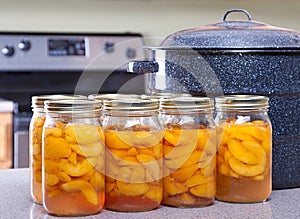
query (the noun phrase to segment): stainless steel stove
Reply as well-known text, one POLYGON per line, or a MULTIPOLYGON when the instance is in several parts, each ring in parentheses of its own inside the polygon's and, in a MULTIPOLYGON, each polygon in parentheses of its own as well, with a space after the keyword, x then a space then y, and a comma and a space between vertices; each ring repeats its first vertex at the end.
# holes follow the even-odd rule
POLYGON ((52 94, 79 94, 86 95, 98 93, 133 93, 140 94, 145 91, 145 79, 143 75, 136 75, 127 73, 126 68, 128 61, 141 59, 145 59, 145 53, 142 47, 144 44, 142 35, 133 33, 118 34, 86 33, 14 33, 2 32, 0 35, 0 97, 14 101, 16 106, 14 114, 14 146, 12 144, 14 167, 28 167, 28 128, 31 115, 31 98, 33 95, 52 94))

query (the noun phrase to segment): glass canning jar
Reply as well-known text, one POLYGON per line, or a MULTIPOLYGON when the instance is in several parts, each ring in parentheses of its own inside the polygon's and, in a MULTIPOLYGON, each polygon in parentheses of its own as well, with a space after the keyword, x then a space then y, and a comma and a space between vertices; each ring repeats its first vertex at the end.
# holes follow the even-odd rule
POLYGON ((160 103, 161 118, 165 131, 163 141, 164 167, 164 180, 163 178, 164 191, 162 204, 170 206, 181 207, 201 207, 210 205, 214 202, 216 186, 215 172, 216 162, 216 134, 214 122, 212 114, 212 99, 205 97, 176 97, 172 98, 161 98, 160 103))
POLYGON ((106 155, 106 195, 105 208, 116 211, 145 211, 157 208, 161 204, 163 190, 162 183, 163 166, 162 151, 162 141, 163 131, 158 116, 159 103, 158 100, 144 100, 133 98, 135 99, 103 100, 103 107, 104 116, 103 121, 103 126, 105 133, 106 155))
POLYGON ((32 108, 33 114, 30 122, 29 133, 29 152, 30 150, 29 156, 30 166, 29 164, 30 170, 30 187, 32 199, 37 203, 42 204, 42 131, 45 119, 44 105, 44 101, 54 99, 54 100, 63 99, 86 99, 86 96, 76 95, 54 94, 56 95, 48 95, 32 96, 32 108))
POLYGON ((75 216, 96 214, 102 210, 104 204, 105 176, 105 163, 104 134, 99 119, 101 112, 101 105, 98 101, 88 100, 65 100, 49 101, 45 101, 45 108, 46 118, 43 130, 43 136, 42 151, 43 157, 42 161, 43 203, 45 209, 51 214, 63 216, 75 216))
POLYGON ((270 120, 268 114, 268 98, 263 96, 251 95, 227 95, 229 96, 215 97, 216 116, 215 120, 217 127, 218 142, 217 163, 217 187, 216 198, 221 201, 244 203, 259 202, 267 200, 271 193, 272 187, 271 175, 272 157, 272 129, 270 120))

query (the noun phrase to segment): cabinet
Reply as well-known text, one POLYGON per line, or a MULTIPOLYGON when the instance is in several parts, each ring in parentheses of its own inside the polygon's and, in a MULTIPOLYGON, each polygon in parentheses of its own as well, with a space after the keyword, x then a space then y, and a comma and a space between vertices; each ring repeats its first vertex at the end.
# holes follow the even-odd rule
POLYGON ((12 147, 13 149, 12 140, 12 125, 13 117, 11 112, 0 112, 0 169, 12 168, 12 147))

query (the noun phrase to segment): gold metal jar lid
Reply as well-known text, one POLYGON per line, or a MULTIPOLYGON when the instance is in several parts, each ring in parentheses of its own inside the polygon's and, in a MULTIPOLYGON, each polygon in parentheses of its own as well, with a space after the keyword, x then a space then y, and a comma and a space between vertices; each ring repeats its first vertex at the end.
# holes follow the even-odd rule
POLYGON ((46 95, 32 96, 32 108, 44 108, 44 102, 48 100, 60 100, 64 99, 68 100, 83 99, 87 99, 87 97, 82 95, 78 95, 64 94, 55 94, 51 95, 46 95))
POLYGON ((52 113, 68 114, 70 113, 74 114, 82 113, 80 114, 93 113, 101 113, 101 104, 100 102, 95 100, 81 99, 73 99, 66 100, 68 99, 64 99, 60 100, 46 100, 44 103, 45 112, 48 113, 52 113))
POLYGON ((199 111, 212 110, 213 104, 213 100, 207 97, 195 97, 189 96, 191 97, 185 96, 178 96, 180 97, 161 98, 160 101, 160 109, 164 111, 199 111))
POLYGON ((267 110, 269 107, 269 98, 264 96, 256 95, 227 95, 223 96, 217 97, 215 99, 215 104, 216 110, 267 110))
POLYGON ((143 112, 158 111, 159 107, 159 101, 154 99, 149 99, 131 98, 125 98, 123 99, 104 100, 103 103, 103 111, 120 112, 143 112))
POLYGON ((184 97, 191 97, 191 95, 187 93, 152 93, 148 94, 143 94, 141 95, 141 99, 155 99, 168 98, 179 97, 183 96, 184 97))
POLYGON ((88 99, 96 100, 100 101, 107 100, 122 99, 135 98, 139 98, 140 96, 141 95, 133 94, 127 94, 115 93, 117 94, 112 93, 108 93, 106 94, 92 94, 88 96, 88 99))

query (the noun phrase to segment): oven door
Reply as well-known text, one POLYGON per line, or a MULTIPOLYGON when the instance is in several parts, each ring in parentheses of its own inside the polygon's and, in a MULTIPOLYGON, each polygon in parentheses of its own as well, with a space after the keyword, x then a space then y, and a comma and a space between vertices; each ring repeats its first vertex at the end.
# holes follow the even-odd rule
POLYGON ((29 167, 29 126, 32 114, 28 112, 27 113, 23 112, 24 113, 15 114, 14 117, 14 156, 13 158, 14 168, 22 168, 29 167))

